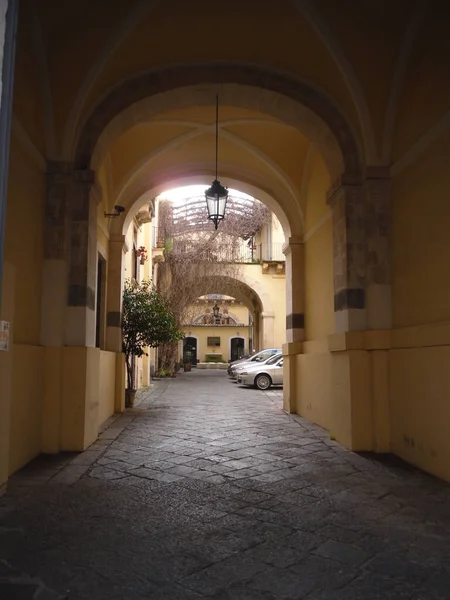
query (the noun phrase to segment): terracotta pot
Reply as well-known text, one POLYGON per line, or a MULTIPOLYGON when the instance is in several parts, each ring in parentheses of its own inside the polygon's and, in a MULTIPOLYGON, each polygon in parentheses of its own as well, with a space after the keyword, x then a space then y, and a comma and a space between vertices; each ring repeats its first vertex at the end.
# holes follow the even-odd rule
POLYGON ((184 371, 186 372, 191 371, 191 363, 185 363, 184 366, 184 371))
POLYGON ((133 408, 134 406, 136 391, 135 389, 128 389, 128 387, 125 391, 125 407, 128 408, 133 408))

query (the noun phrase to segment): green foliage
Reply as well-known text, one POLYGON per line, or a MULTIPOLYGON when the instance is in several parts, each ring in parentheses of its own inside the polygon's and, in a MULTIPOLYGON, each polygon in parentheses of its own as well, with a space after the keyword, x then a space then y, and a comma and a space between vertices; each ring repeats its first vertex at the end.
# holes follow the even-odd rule
POLYGON ((122 336, 123 349, 126 359, 128 378, 128 387, 132 388, 132 356, 141 357, 145 354, 148 347, 156 347, 164 343, 172 343, 183 339, 183 334, 176 324, 175 319, 169 309, 165 300, 156 290, 150 281, 145 280, 138 284, 127 280, 124 287, 123 298, 122 336))
POLYGON ((162 377, 160 378, 167 377, 172 377, 173 374, 171 370, 162 368, 163 369, 160 369, 158 373, 158 377, 162 377))

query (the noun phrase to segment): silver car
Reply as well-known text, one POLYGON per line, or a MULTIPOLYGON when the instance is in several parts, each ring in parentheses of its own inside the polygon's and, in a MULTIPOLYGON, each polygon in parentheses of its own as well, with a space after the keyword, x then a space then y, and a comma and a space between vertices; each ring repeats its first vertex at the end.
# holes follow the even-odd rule
POLYGON ((238 383, 248 386, 253 386, 261 390, 267 390, 273 385, 283 385, 283 358, 282 354, 278 354, 268 359, 265 363, 252 366, 248 365, 240 371, 239 371, 237 379, 238 383))
POLYGON ((269 348, 271 349, 266 349, 259 352, 247 360, 237 363, 228 368, 228 373, 230 378, 236 380, 239 372, 248 365, 253 365, 260 364, 266 361, 270 358, 277 354, 281 353, 281 348, 269 348))

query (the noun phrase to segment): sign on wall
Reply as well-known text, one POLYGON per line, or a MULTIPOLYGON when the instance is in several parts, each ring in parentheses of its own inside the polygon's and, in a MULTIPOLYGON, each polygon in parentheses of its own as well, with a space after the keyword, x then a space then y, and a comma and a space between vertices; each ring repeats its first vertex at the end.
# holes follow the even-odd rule
POLYGON ((7 321, 0 321, 0 351, 8 351, 9 349, 9 343, 10 323, 7 321))

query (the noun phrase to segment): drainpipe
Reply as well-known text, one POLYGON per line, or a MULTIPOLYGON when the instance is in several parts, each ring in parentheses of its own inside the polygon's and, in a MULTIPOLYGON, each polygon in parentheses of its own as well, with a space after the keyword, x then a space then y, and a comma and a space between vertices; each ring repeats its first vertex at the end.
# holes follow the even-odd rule
POLYGON ((14 78, 15 56, 19 0, 0 0, 0 11, 6 13, 1 80, 0 134, 0 308, 1 306, 4 252, 4 244, 6 221, 7 187, 8 182, 9 160, 10 136, 14 78))
POLYGON ((272 260, 272 218, 271 218, 267 225, 267 258, 268 260, 272 260))

